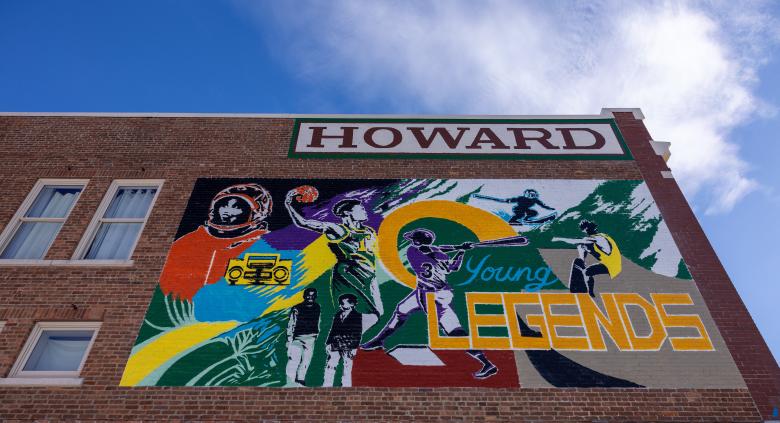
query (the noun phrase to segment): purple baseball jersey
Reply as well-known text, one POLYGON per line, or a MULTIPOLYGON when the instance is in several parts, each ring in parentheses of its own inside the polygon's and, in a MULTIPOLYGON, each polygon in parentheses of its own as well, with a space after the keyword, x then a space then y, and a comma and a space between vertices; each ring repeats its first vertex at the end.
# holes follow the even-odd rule
POLYGON ((446 281, 446 275, 450 273, 449 264, 449 257, 436 247, 430 247, 432 252, 425 253, 415 246, 410 246, 407 251, 407 258, 409 263, 417 277, 417 289, 428 291, 435 291, 443 289, 451 289, 446 281))

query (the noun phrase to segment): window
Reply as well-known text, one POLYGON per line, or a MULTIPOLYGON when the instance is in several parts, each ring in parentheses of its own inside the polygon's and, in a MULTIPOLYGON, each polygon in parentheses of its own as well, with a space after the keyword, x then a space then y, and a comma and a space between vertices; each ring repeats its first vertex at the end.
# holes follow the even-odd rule
POLYGON ((0 259, 35 260, 42 260, 53 242, 83 190, 87 181, 83 180, 50 180, 44 179, 38 181, 0 237, 0 259))
POLYGON ((5 384, 26 384, 25 379, 34 378, 40 379, 42 384, 62 384, 61 378, 74 379, 80 383, 79 375, 100 327, 100 322, 38 322, 34 328, 19 357, 10 372, 5 384))
POLYGON ((163 181, 116 180, 112 183, 85 235, 75 253, 74 259, 99 260, 116 260, 125 261, 129 260, 152 208, 163 181))

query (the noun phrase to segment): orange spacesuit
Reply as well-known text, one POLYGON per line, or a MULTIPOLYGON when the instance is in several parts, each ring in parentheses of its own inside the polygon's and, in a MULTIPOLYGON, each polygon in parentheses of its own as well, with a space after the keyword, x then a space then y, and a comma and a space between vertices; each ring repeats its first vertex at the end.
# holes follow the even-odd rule
POLYGON ((258 184, 240 184, 231 186, 219 192, 212 200, 208 220, 205 224, 175 241, 172 246, 160 278, 160 286, 164 295, 172 294, 174 298, 190 300, 201 287, 217 282, 224 275, 230 259, 236 258, 268 231, 265 219, 271 213, 272 207, 271 197, 267 190, 258 184))

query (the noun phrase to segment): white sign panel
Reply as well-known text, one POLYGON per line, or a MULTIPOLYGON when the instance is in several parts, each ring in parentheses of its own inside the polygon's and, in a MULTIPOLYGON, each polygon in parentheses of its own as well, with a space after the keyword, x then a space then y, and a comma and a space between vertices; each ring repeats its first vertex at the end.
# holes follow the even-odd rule
POLYGON ((290 155, 295 157, 340 155, 357 156, 391 155, 395 158, 411 157, 470 156, 474 158, 538 158, 545 155, 554 158, 572 158, 627 159, 631 158, 613 121, 604 119, 544 122, 540 121, 491 121, 469 120, 431 122, 403 121, 322 121, 303 119, 297 121, 291 147, 290 155))

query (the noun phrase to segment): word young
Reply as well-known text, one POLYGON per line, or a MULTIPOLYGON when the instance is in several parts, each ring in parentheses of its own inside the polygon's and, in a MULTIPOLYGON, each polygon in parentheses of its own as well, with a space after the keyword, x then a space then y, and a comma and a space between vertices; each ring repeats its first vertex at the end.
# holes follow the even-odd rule
POLYGON ((559 281, 550 267, 544 266, 533 268, 525 266, 501 266, 497 267, 485 265, 486 261, 490 259, 492 255, 486 255, 478 262, 472 262, 471 257, 467 260, 464 267, 469 276, 466 280, 458 284, 458 286, 469 285, 475 281, 490 283, 497 282, 527 282, 522 289, 528 292, 536 292, 543 288, 554 284, 559 281))

